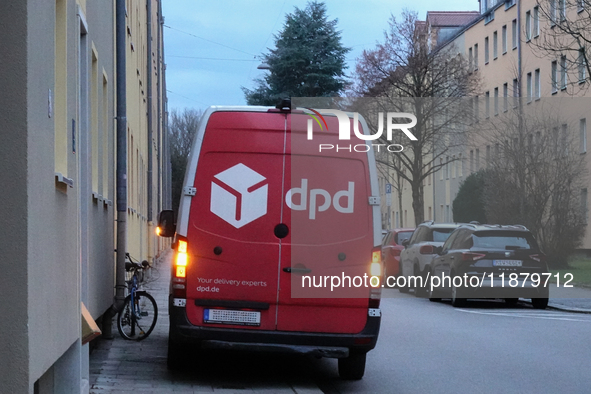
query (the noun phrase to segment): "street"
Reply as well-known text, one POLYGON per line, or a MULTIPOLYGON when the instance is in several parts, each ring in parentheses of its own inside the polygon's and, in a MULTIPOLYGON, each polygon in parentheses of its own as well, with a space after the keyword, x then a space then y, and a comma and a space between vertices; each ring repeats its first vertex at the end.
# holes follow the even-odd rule
POLYGON ((360 381, 342 381, 338 378, 336 360, 269 354, 205 352, 188 364, 185 371, 173 374, 166 371, 167 325, 166 295, 168 269, 163 263, 159 268, 157 280, 145 286, 156 297, 160 310, 158 324, 151 336, 142 342, 125 341, 117 335, 113 341, 101 340, 91 356, 91 393, 165 393, 232 392, 347 393, 522 393, 526 392, 547 393, 563 392, 586 393, 591 385, 591 376, 588 372, 591 361, 591 342, 589 338, 591 315, 551 310, 539 311, 524 303, 509 308, 503 302, 489 301, 470 302, 468 308, 456 309, 447 302, 435 303, 408 295, 400 295, 397 290, 386 289, 382 301, 383 320, 378 345, 368 356, 365 377, 360 381))

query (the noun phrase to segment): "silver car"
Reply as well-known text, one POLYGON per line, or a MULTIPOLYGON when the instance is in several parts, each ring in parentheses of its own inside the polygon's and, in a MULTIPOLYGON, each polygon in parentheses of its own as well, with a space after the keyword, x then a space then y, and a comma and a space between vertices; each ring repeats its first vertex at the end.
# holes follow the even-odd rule
POLYGON ((454 230, 462 224, 458 223, 456 224, 444 223, 436 223, 432 221, 428 221, 420 224, 414 232, 411 238, 403 243, 404 249, 401 253, 400 258, 400 265, 399 278, 397 278, 397 283, 399 291, 406 294, 410 289, 414 290, 415 296, 424 296, 426 287, 425 282, 427 275, 431 268, 430 265, 432 260, 436 255, 434 249, 438 246, 442 246, 447 239, 454 230))

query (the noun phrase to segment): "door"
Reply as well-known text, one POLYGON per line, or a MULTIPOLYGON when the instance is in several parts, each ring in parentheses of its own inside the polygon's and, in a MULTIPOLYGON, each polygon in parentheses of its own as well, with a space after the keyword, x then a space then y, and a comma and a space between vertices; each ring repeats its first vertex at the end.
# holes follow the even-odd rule
POLYGON ((277 314, 277 329, 284 331, 347 333, 360 332, 366 324, 370 287, 366 286, 355 287, 353 283, 342 283, 368 274, 373 244, 372 208, 369 204, 370 187, 367 152, 334 151, 319 152, 319 143, 333 144, 337 141, 338 123, 336 118, 325 116, 328 130, 315 134, 312 141, 307 139, 307 121, 312 118, 305 114, 290 114, 287 123, 287 156, 284 179, 286 186, 283 221, 289 229, 289 234, 280 241, 281 252, 277 314))
POLYGON ((210 117, 201 147, 194 183, 196 193, 191 203, 187 235, 189 254, 187 273, 187 315, 192 324, 203 325, 211 309, 247 310, 260 312, 260 320, 237 322, 231 325, 217 322, 216 326, 236 327, 239 323, 247 329, 275 330, 280 248, 280 240, 274 235, 274 229, 281 221, 284 163, 285 115, 276 113, 215 112, 210 117))

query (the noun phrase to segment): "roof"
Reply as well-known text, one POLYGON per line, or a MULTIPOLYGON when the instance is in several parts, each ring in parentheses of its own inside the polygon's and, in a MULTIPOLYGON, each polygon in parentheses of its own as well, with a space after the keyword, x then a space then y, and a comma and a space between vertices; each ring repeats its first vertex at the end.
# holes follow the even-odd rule
POLYGON ((459 27, 464 26, 468 24, 473 21, 481 15, 479 11, 429 11, 426 18, 429 25, 433 27, 459 27))
POLYGON ((505 225, 493 224, 495 225, 489 224, 480 224, 470 223, 462 225, 462 227, 468 227, 472 228, 476 231, 509 231, 530 232, 525 226, 521 225, 505 225))
POLYGON ((436 228, 453 229, 458 227, 464 224, 465 223, 436 223, 433 221, 427 221, 420 224, 418 225, 420 226, 424 226, 430 228, 436 228))

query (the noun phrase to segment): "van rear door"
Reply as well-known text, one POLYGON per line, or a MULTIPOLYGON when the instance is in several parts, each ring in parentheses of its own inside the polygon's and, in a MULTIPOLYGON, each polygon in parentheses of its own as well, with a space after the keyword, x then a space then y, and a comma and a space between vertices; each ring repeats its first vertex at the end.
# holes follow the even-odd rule
POLYGON ((213 112, 208 121, 201 145, 194 183, 196 194, 192 197, 187 234, 190 261, 187 267, 187 300, 186 311, 190 322, 195 325, 214 325, 218 327, 236 327, 237 323, 249 329, 276 330, 277 281, 280 241, 274 234, 274 227, 280 223, 283 198, 283 184, 285 137, 285 114, 260 112, 230 112, 213 112))
MULTIPOLYGON (((285 182, 287 191, 283 207, 286 212, 282 219, 290 230, 288 236, 281 240, 281 263, 277 319, 277 330, 286 331, 345 333, 356 333, 361 331, 366 324, 368 313, 369 286, 367 282, 374 239, 373 212, 369 202, 371 191, 367 153, 336 149, 319 151, 319 143, 336 145, 339 124, 336 117, 325 116, 327 129, 315 130, 312 142, 307 139, 307 123, 310 115, 293 113, 288 115, 285 182), (356 287, 364 276, 366 284, 356 287), (331 289, 339 281, 341 286, 331 289)), ((365 144, 353 136, 351 144, 365 144)))

